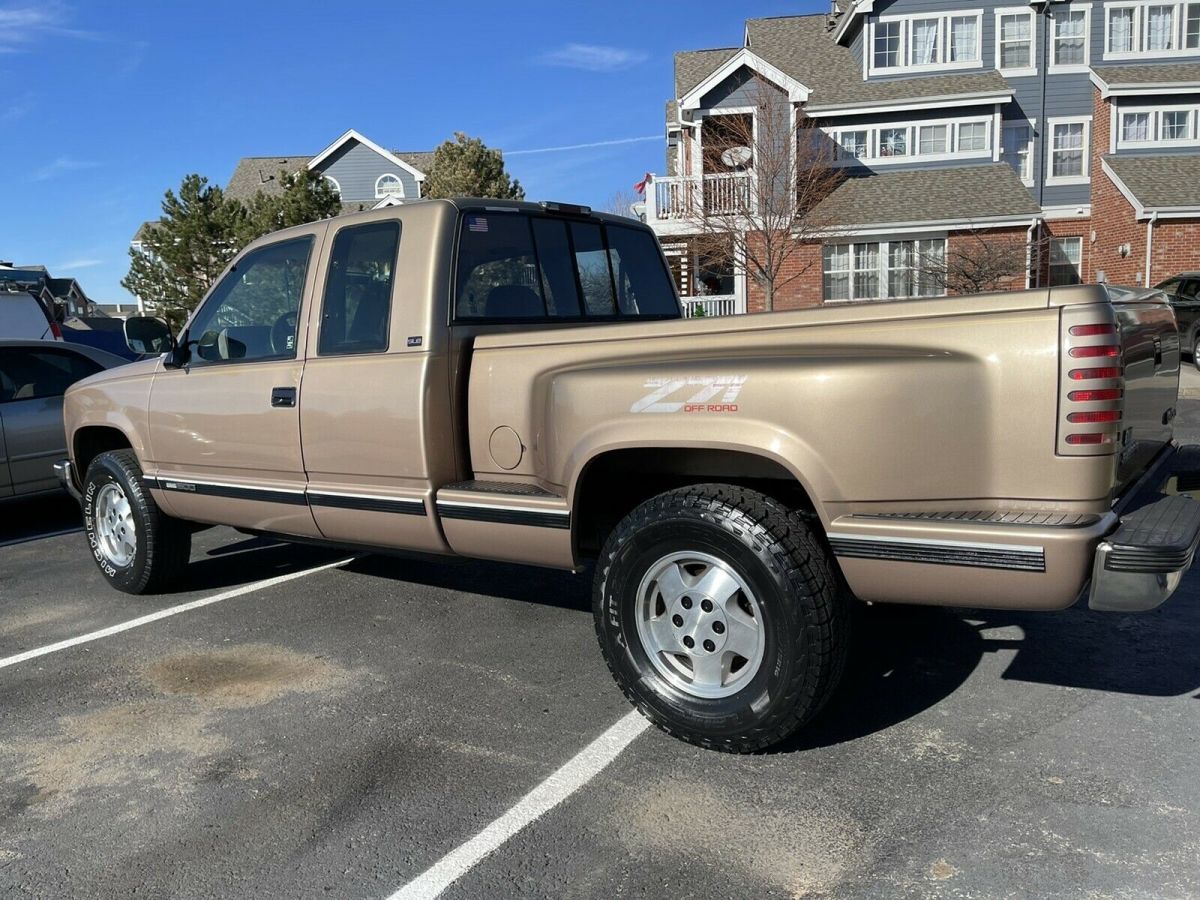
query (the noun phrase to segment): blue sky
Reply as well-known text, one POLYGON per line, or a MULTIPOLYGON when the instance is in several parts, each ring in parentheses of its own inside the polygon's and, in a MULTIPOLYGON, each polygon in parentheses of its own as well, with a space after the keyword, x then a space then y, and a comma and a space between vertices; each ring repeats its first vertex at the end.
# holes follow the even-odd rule
POLYGON ((72 5, 40 0, 0 0, 0 197, 0 260, 47 265, 55 275, 74 275, 96 301, 128 300, 118 282, 127 270, 128 241, 142 221, 157 217, 162 193, 193 171, 223 185, 239 156, 316 153, 350 127, 391 149, 428 150, 459 129, 506 151, 510 170, 525 185, 529 198, 574 201, 600 206, 649 172, 663 171, 663 103, 672 93, 672 54, 677 50, 738 45, 747 17, 799 14, 827 9, 824 0, 760 0, 743 5, 697 0, 690 2, 558 2, 324 3, 209 0, 205 2, 82 2, 72 5), (521 152, 573 145, 593 145, 554 152, 521 152))

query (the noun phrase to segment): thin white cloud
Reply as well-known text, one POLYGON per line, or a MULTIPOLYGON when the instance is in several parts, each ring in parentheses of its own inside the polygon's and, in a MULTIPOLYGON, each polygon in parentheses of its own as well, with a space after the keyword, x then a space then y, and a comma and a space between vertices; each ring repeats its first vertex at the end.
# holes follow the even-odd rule
POLYGON ((61 263, 51 267, 51 271, 72 271, 99 266, 104 264, 104 260, 89 258, 80 258, 61 263))
POLYGON ((61 156, 42 166, 32 174, 31 181, 42 181, 49 180, 68 173, 96 167, 98 163, 92 161, 80 160, 67 156, 61 156))
POLYGON ((67 37, 81 40, 100 41, 111 40, 107 36, 95 32, 67 27, 65 9, 57 2, 48 2, 35 5, 0 5, 0 54, 21 52, 27 50, 42 37, 67 37))
POLYGON ((527 149, 511 151, 504 151, 504 157, 535 154, 572 151, 635 143, 662 140, 662 135, 651 135, 647 136, 607 140, 576 144, 527 149))
POLYGON ((544 65, 578 69, 595 72, 610 72, 625 69, 645 61, 649 57, 645 52, 612 46, 570 43, 538 57, 538 62, 544 65))

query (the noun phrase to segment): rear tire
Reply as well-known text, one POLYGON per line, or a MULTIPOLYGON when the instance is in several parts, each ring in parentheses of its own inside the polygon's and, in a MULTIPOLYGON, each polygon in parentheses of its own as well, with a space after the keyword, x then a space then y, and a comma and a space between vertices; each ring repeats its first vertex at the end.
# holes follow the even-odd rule
POLYGON ((140 465, 133 450, 117 450, 99 454, 89 466, 84 481, 82 502, 85 530, 93 557, 106 580, 117 589, 130 594, 156 593, 165 590, 184 572, 190 556, 191 530, 186 523, 169 517, 160 510, 144 484, 140 465))
POLYGON ((849 633, 849 604, 827 552, 799 516, 763 494, 735 486, 711 484, 686 487, 656 496, 630 512, 606 540, 597 569, 594 594, 595 627, 606 663, 629 700, 659 728, 686 741, 714 750, 745 753, 765 749, 793 735, 821 709, 833 692, 844 669, 849 633))
POLYGON ((1193 365, 1200 371, 1200 334, 1198 334, 1193 342, 1192 357, 1193 365))

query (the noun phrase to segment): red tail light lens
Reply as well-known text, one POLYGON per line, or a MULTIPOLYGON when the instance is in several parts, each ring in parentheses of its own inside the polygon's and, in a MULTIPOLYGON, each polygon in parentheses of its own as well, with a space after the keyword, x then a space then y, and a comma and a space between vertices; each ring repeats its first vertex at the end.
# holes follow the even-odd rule
POLYGON ((1116 334, 1116 326, 1112 324, 1089 324, 1087 325, 1078 325, 1070 327, 1069 334, 1073 336, 1092 336, 1116 334))
POLYGON ((1091 445, 1107 443, 1111 441, 1113 435, 1101 433, 1085 433, 1081 434, 1070 434, 1066 436, 1066 443, 1072 445, 1091 445))
POLYGON ((1075 358, 1116 357, 1120 355, 1121 351, 1121 347, 1114 345, 1100 345, 1098 346, 1087 346, 1071 348, 1069 352, 1070 356, 1075 358))
POLYGON ((1122 416, 1121 412, 1117 410, 1103 410, 1099 411, 1073 412, 1068 414, 1067 418, 1068 422, 1075 423, 1098 423, 1115 422, 1120 420, 1122 416))
POLYGON ((59 324, 55 321, 51 321, 50 326, 51 333, 55 339, 62 340, 62 333, 59 324))
POLYGON ((1111 379, 1120 377, 1122 373, 1121 367, 1102 367, 1104 368, 1074 369, 1069 372, 1069 378, 1073 380, 1111 379))
POLYGON ((1122 389, 1109 388, 1104 389, 1072 391, 1068 393, 1068 400, 1075 402, 1090 402, 1118 400, 1122 397, 1123 393, 1122 389))

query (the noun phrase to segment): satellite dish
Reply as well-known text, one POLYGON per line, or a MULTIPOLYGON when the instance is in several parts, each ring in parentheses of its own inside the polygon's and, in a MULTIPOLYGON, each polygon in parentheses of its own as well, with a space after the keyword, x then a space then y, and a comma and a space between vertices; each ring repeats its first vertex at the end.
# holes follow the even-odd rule
POLYGON ((731 168, 735 168, 749 162, 752 156, 752 152, 750 148, 745 146, 735 146, 727 149, 722 153, 721 158, 722 163, 731 168))

